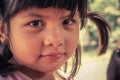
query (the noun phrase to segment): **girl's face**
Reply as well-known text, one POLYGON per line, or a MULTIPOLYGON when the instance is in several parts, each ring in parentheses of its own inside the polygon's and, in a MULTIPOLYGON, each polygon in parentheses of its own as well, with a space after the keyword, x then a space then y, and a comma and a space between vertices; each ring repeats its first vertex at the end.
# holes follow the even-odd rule
POLYGON ((17 62, 30 68, 36 70, 40 72, 49 72, 57 70, 63 64, 72 56, 78 44, 79 29, 78 24, 79 26, 79 16, 77 12, 76 13, 73 18, 72 20, 70 17, 70 11, 61 9, 51 8, 46 8, 42 9, 36 8, 29 8, 31 9, 24 10, 19 12, 14 16, 11 18, 10 23, 10 47, 13 54, 17 62))

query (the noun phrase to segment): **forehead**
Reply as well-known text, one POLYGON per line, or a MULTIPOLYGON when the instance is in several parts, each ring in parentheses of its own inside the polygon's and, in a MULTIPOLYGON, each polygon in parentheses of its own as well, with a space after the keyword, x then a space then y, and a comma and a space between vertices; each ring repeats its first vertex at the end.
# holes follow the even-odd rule
POLYGON ((38 8, 46 8, 51 7, 63 9, 70 10, 72 15, 73 14, 74 14, 75 11, 79 6, 80 8, 79 4, 84 2, 81 1, 83 0, 7 0, 10 2, 7 2, 11 4, 8 4, 7 8, 8 7, 7 11, 8 10, 9 10, 8 13, 9 14, 11 15, 9 16, 13 16, 19 12, 19 11, 28 9, 29 8, 37 7, 38 8))
MULTIPOLYGON (((19 15, 17 16, 22 15, 24 16, 22 17, 33 17, 31 16, 36 17, 34 16, 39 17, 47 17, 52 16, 56 17, 61 16, 66 16, 70 17, 71 13, 71 11, 70 10, 55 8, 50 7, 48 8, 30 8, 26 10, 22 10, 20 11, 15 15, 19 15)), ((14 17, 14 16, 13 15, 13 17, 14 17)))
POLYGON ((80 3, 84 3, 80 0, 80 2, 79 0, 10 0, 9 4, 10 3, 15 5, 11 5, 11 9, 13 7, 17 7, 13 9, 25 9, 31 7, 45 8, 50 7, 59 8, 63 9, 64 8, 70 10, 72 10, 77 9, 75 8, 79 6, 77 5, 80 3), (79 2, 78 4, 78 1, 79 1, 79 2))

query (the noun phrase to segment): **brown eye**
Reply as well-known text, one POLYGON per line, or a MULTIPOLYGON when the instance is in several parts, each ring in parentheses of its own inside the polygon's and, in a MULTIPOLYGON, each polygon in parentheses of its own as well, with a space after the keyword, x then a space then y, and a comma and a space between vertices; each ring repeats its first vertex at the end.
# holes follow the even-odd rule
POLYGON ((43 22, 38 20, 37 20, 30 22, 29 26, 30 25, 32 27, 43 27, 43 22))
POLYGON ((65 26, 69 25, 73 25, 71 24, 75 23, 75 21, 71 19, 65 19, 62 24, 65 26))

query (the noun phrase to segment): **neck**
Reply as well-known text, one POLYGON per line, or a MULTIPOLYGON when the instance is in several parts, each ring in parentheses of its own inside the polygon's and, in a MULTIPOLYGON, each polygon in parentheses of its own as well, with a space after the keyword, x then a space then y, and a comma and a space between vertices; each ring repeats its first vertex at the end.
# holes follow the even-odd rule
POLYGON ((21 66, 21 68, 20 66, 18 70, 29 77, 33 80, 55 80, 54 76, 54 72, 46 73, 36 71, 31 69, 24 66, 21 66))
POLYGON ((10 63, 15 65, 15 70, 17 70, 21 72, 32 79, 33 80, 55 80, 54 75, 55 72, 45 73, 36 71, 26 67, 22 65, 18 64, 14 58, 13 58, 9 61, 10 63))

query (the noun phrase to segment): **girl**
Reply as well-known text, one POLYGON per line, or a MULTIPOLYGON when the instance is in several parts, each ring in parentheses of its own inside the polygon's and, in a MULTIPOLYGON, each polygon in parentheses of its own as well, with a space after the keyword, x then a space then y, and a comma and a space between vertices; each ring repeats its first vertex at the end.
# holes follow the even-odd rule
POLYGON ((1 0, 0 3, 0 34, 1 46, 0 67, 0 80, 72 80, 76 73, 79 67, 80 63, 80 48, 78 42, 79 44, 79 28, 84 27, 87 18, 91 19, 94 23, 95 22, 98 27, 98 28, 100 35, 100 53, 102 53, 106 51, 108 42, 108 36, 109 26, 102 17, 95 13, 87 13, 87 0, 1 0), (62 69, 63 70, 68 73, 67 63, 68 59, 73 56, 73 62, 72 69, 68 76, 64 76, 64 73, 62 73, 62 69), (66 65, 61 69, 59 68, 64 64, 66 65), (80 27, 79 26, 79 22, 80 23, 80 27))

